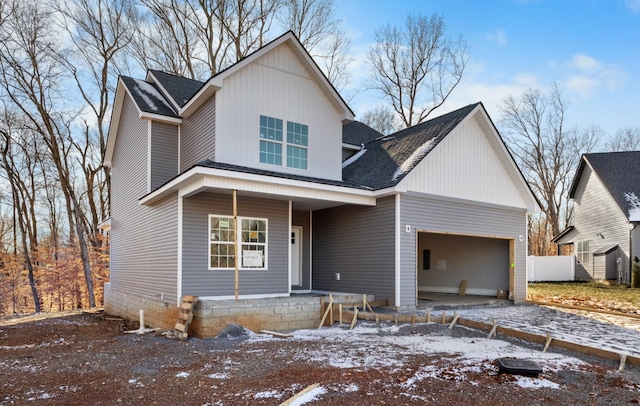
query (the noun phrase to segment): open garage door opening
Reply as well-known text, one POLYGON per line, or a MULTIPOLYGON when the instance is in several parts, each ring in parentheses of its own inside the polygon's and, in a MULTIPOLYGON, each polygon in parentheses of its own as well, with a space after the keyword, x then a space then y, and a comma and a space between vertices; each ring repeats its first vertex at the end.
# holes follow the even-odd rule
POLYGON ((417 244, 418 262, 418 299, 428 299, 428 293, 441 293, 458 294, 462 280, 466 282, 466 295, 496 296, 499 290, 509 292, 512 286, 513 276, 510 270, 513 259, 513 240, 500 238, 494 238, 425 232, 419 232, 417 244))

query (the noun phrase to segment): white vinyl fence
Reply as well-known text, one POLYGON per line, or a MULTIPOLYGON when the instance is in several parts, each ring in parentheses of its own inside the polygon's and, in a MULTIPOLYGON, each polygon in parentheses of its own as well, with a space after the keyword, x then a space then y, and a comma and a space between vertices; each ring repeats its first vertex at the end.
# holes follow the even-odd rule
POLYGON ((575 265, 576 263, 575 256, 571 255, 567 256, 527 256, 527 282, 556 281, 571 281, 575 280, 575 265))

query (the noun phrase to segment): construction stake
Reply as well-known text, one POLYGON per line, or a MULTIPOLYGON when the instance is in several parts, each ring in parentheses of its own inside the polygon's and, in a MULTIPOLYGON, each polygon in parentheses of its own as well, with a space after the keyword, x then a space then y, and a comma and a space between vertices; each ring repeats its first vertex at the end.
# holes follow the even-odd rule
POLYGON ((428 309, 427 312, 427 323, 430 323, 431 321, 431 309, 428 309))
POLYGON ((355 307, 354 312, 352 323, 351 322, 350 330, 353 330, 355 326, 357 321, 358 311, 358 307, 355 307))
POLYGON ((444 311, 442 313, 442 319, 441 324, 445 324, 446 320, 446 315, 444 311))
POLYGON ((325 311, 318 328, 319 329, 322 327, 328 315, 332 308, 333 304, 333 298, 331 294, 328 306, 326 310, 325 311))
POLYGON ((487 338, 489 339, 496 334, 497 329, 498 327, 497 323, 495 319, 493 319, 493 324, 491 329, 487 338))
POLYGON ((552 339, 552 337, 550 333, 547 333, 546 338, 545 347, 544 345, 543 353, 547 353, 546 352, 551 343, 552 339))
POLYGON ((454 312, 454 317, 451 323, 450 324, 449 329, 453 329, 453 328, 457 322, 459 317, 459 315, 457 311, 454 312))
POLYGON ((343 312, 342 305, 340 302, 339 307, 339 323, 341 327, 343 324, 343 317, 342 310, 343 312))
POLYGON ((623 371, 624 370, 627 359, 627 355, 625 354, 620 354, 620 364, 618 369, 619 371, 623 371))

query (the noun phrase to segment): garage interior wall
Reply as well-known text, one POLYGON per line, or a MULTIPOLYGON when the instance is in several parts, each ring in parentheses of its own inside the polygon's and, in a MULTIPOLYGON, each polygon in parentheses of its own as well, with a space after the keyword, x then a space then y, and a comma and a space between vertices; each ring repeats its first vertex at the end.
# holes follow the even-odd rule
POLYGON ((462 280, 468 280, 467 294, 495 296, 498 289, 509 290, 509 240, 436 233, 418 232, 418 292, 450 293, 457 293, 462 280), (430 263, 425 265, 424 259, 428 259, 430 263), (428 255, 424 255, 424 250, 429 250, 428 255))

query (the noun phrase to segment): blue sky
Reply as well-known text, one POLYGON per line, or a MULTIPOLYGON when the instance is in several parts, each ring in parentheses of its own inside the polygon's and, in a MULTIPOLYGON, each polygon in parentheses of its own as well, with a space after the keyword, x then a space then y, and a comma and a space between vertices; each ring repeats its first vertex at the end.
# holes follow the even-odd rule
MULTIPOLYGON (((438 13, 444 17, 449 36, 463 35, 468 42, 470 59, 462 81, 444 106, 434 112, 433 117, 481 100, 496 123, 501 117, 499 107, 506 95, 518 96, 528 89, 536 88, 546 92, 554 81, 559 84, 565 100, 569 102, 568 124, 583 126, 598 124, 610 135, 620 128, 627 126, 640 126, 640 0, 413 0, 338 0, 337 11, 352 42, 353 57, 351 86, 355 89, 362 88, 366 71, 366 56, 376 28, 387 24, 402 25, 408 13, 428 15, 438 13)), ((359 92, 349 103, 358 117, 379 102, 379 97, 370 92, 359 92)))

